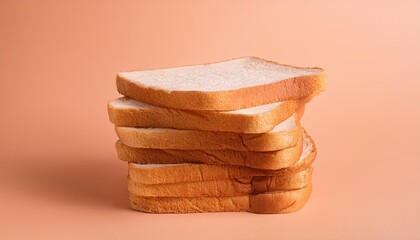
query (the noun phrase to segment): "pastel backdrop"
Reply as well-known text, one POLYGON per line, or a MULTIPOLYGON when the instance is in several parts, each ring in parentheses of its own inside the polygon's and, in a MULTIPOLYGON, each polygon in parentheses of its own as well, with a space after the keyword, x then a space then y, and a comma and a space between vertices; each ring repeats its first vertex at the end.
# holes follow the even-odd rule
POLYGON ((0 183, 1 239, 8 239, 160 239, 164 238, 181 239, 268 239, 272 238, 299 239, 420 239, 420 193, 418 179, 420 163, 420 100, 420 18, 418 1, 186 1, 47 1, 9 1, 1 0, 0 5, 0 183), (114 148, 116 136, 107 116, 106 101, 119 97, 115 85, 115 77, 118 71, 169 67, 218 61, 250 55, 297 66, 321 66, 327 71, 327 90, 308 105, 303 120, 303 125, 315 140, 319 151, 315 165, 313 194, 307 205, 297 213, 285 215, 258 215, 243 213, 180 215, 155 215, 138 213, 128 209, 126 182, 126 164, 118 160, 114 148))

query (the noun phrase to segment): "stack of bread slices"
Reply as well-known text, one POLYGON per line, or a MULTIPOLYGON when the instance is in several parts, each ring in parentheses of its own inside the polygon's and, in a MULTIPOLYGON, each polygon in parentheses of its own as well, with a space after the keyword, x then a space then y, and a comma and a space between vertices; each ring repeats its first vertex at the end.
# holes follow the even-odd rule
POLYGON ((286 213, 298 210, 307 202, 312 190, 311 178, 313 169, 311 165, 315 159, 316 149, 313 140, 300 124, 306 103, 324 89, 324 70, 320 68, 303 68, 284 65, 254 57, 247 57, 217 63, 155 70, 122 72, 117 75, 117 89, 124 97, 109 102, 108 107, 110 121, 116 125, 115 129, 119 139, 116 144, 118 156, 121 160, 128 162, 128 184, 130 205, 135 210, 153 213, 232 212, 245 211, 257 213, 286 213))

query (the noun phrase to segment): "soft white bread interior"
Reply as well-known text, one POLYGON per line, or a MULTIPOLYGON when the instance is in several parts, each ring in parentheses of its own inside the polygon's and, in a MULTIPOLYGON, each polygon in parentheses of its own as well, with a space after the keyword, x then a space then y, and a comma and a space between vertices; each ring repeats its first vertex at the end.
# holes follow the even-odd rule
POLYGON ((182 67, 153 70, 124 72, 121 72, 117 75, 134 83, 143 85, 152 88, 159 88, 171 91, 197 91, 208 92, 227 91, 269 84, 291 78, 308 75, 312 75, 320 73, 320 69, 306 68, 298 68, 280 64, 253 57, 246 57, 222 62, 207 64, 182 67))
POLYGON ((246 57, 237 59, 215 63, 173 68, 140 71, 120 72, 117 76, 117 89, 121 94, 137 100, 159 106, 177 109, 194 110, 230 110, 246 108, 281 101, 300 98, 312 95, 323 90, 324 86, 324 70, 319 68, 303 68, 284 65, 254 57, 246 57))

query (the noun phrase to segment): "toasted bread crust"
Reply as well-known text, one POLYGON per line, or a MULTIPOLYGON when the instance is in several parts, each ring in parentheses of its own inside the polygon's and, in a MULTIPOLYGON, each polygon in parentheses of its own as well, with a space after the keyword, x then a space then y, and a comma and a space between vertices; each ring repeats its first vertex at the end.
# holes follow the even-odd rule
POLYGON ((278 132, 271 132, 259 134, 247 134, 220 132, 199 131, 195 130, 175 131, 136 131, 131 128, 121 127, 114 127, 117 135, 122 144, 130 147, 137 148, 164 149, 189 150, 218 150, 227 149, 239 151, 275 151, 296 146, 298 142, 299 136, 303 133, 300 124, 291 130, 278 132))
POLYGON ((155 184, 144 184, 136 182, 129 177, 128 180, 128 189, 130 193, 140 196, 151 197, 196 197, 237 196, 269 192, 281 190, 293 190, 305 187, 311 180, 312 173, 313 169, 310 167, 299 172, 273 176, 263 176, 216 180, 177 183, 155 184))
POLYGON ((292 117, 295 123, 295 127, 289 130, 256 134, 206 131, 195 130, 157 129, 143 128, 121 127, 115 126, 115 130, 122 144, 130 147, 139 148, 166 149, 193 150, 214 150, 229 149, 239 151, 275 151, 296 146, 299 136, 302 132, 299 120, 304 113, 304 107, 301 107, 292 117))
POLYGON ((267 214, 292 213, 299 210, 305 205, 309 198, 312 192, 312 183, 310 183, 303 188, 296 190, 277 192, 279 193, 267 193, 252 195, 250 198, 250 206, 249 211, 254 213, 267 214))
MULTIPOLYGON (((245 178, 260 176, 275 176, 286 175, 304 170, 310 166, 315 160, 317 152, 313 140, 309 137, 312 144, 312 152, 305 158, 300 160, 294 165, 290 167, 277 170, 270 170, 256 169, 247 167, 231 165, 220 165, 198 164, 176 165, 177 166, 154 168, 141 168, 136 166, 136 164, 128 163, 128 170, 130 178, 139 183, 146 184, 155 184, 176 183, 187 182, 206 181, 230 179, 245 178)), ((174 161, 173 163, 182 163, 174 161)))
POLYGON ((268 132, 280 123, 284 121, 298 111, 316 95, 312 95, 307 97, 296 100, 292 100, 284 102, 271 111, 258 114, 235 114, 217 111, 185 110, 180 110, 161 107, 149 108, 120 108, 112 106, 112 100, 108 104, 108 113, 110 121, 117 126, 126 127, 159 128, 167 128, 212 131, 243 133, 263 133, 268 132))
POLYGON ((306 186, 299 189, 287 191, 278 191, 253 195, 249 195, 225 197, 145 197, 140 196, 130 193, 129 196, 131 208, 138 211, 153 213, 188 213, 211 212, 236 212, 247 211, 255 213, 288 213, 296 211, 302 208, 309 198, 312 191, 312 184, 310 183, 306 186))
POLYGON ((117 152, 120 159, 130 162, 155 164, 174 163, 173 161, 185 163, 203 163, 220 165, 221 164, 228 164, 244 166, 261 169, 279 169, 289 167, 295 164, 299 159, 301 155, 303 146, 301 133, 296 146, 276 151, 266 152, 242 151, 226 150, 228 149, 218 150, 184 150, 162 149, 155 149, 133 148, 126 146, 119 142, 116 143, 117 152))

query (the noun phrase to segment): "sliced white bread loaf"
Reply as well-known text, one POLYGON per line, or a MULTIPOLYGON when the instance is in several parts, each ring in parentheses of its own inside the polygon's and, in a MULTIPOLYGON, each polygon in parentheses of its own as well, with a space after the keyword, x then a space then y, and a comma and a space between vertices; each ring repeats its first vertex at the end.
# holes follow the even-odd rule
POLYGON ((120 93, 133 99, 158 106, 177 109, 194 110, 232 110, 246 108, 282 101, 301 98, 315 94, 324 89, 324 70, 320 68, 303 68, 284 65, 253 57, 245 57, 237 59, 215 63, 182 67, 141 71, 122 72, 117 75, 117 88, 120 93))

